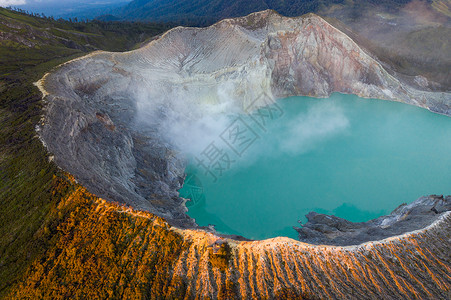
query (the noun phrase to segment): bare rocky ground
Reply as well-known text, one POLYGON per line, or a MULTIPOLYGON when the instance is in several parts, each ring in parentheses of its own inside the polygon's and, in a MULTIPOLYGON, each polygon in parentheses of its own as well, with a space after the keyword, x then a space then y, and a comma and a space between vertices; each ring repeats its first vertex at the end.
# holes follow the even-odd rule
POLYGON ((356 245, 366 242, 385 239, 394 236, 400 235, 407 232, 423 229, 436 221, 445 213, 451 210, 451 196, 435 195, 423 197, 409 204, 402 204, 389 215, 383 216, 367 222, 354 223, 341 218, 312 212, 307 215, 308 222, 299 228, 295 227, 298 232, 301 241, 312 244, 333 245, 339 245, 343 246, 356 245))

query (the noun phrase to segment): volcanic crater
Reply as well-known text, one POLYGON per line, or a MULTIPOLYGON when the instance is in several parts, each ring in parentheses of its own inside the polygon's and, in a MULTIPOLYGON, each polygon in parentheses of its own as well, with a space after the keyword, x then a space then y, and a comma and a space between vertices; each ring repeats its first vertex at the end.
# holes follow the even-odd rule
MULTIPOLYGON (((190 140, 183 128, 196 120, 225 113, 248 112, 275 103, 276 99, 300 95, 315 97, 327 97, 334 92, 353 94, 363 97, 397 101, 422 107, 444 115, 451 116, 451 94, 419 90, 398 79, 395 72, 384 69, 377 59, 319 16, 311 14, 296 18, 287 18, 269 10, 240 18, 223 20, 207 28, 175 28, 140 49, 124 53, 95 52, 64 64, 45 76, 38 84, 45 97, 45 112, 38 133, 57 165, 74 176, 93 193, 105 199, 129 205, 136 209, 148 211, 166 219, 170 225, 184 229, 195 229, 200 227, 186 213, 185 199, 180 197, 178 191, 184 183, 186 162, 179 149, 189 144, 190 140), (175 142, 171 135, 177 135, 182 144, 175 142), (172 124, 179 124, 175 130, 172 124)), ((353 223, 339 218, 313 213, 308 216, 309 222, 298 230, 301 241, 316 244, 355 245, 374 240, 379 240, 424 228, 434 223, 449 222, 451 196, 434 195, 420 198, 411 204, 401 206, 391 214, 366 223, 353 223)), ((226 236, 233 239, 245 239, 238 236, 226 236)), ((200 228, 205 231, 215 231, 211 228, 200 228)))

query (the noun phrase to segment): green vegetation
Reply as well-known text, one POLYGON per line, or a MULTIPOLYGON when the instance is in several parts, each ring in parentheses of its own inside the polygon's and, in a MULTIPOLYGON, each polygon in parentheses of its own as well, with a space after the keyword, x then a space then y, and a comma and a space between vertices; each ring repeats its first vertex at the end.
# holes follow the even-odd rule
POLYGON ((132 23, 109 23, 95 22, 75 23, 35 17, 1 8, 0 10, 0 166, 0 297, 5 296, 10 288, 20 277, 33 260, 40 256, 49 245, 50 240, 40 237, 45 219, 49 220, 50 210, 69 190, 54 191, 53 177, 61 173, 56 166, 48 161, 48 156, 43 146, 36 136, 35 127, 39 122, 42 112, 41 94, 33 83, 43 76, 45 72, 63 62, 96 49, 103 49, 113 51, 124 51, 145 40, 168 29, 167 25, 132 23))
POLYGON ((127 50, 149 38, 169 29, 168 25, 148 23, 126 22, 102 22, 98 21, 74 23, 62 20, 55 21, 49 18, 38 18, 24 14, 0 8, 0 26, 1 30, 0 41, 0 73, 3 77, 11 72, 24 72, 25 68, 36 67, 42 63, 60 58, 65 58, 75 55, 81 55, 87 52, 99 49, 111 51, 122 51, 127 50))

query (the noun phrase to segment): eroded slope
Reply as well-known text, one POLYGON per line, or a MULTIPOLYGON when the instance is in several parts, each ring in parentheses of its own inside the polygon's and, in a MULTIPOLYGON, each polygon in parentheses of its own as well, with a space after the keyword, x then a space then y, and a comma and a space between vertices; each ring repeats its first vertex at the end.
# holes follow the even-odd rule
POLYGON ((218 238, 212 234, 197 230, 174 230, 162 219, 147 212, 138 211, 97 198, 87 192, 85 188, 65 179, 57 179, 59 188, 70 190, 54 210, 54 215, 64 215, 50 224, 55 241, 42 258, 36 260, 10 296, 15 299, 58 298, 185 299, 381 299, 449 299, 451 286, 450 250, 451 215, 447 212, 435 225, 418 232, 373 243, 369 243, 355 247, 312 246, 286 238, 277 238, 264 241, 240 242, 228 240, 228 248, 216 254, 208 246, 218 238))

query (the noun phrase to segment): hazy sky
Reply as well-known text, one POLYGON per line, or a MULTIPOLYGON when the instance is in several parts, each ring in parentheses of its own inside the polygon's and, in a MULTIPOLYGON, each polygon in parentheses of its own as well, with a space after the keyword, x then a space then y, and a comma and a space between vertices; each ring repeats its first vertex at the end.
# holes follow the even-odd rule
POLYGON ((0 6, 21 6, 23 5, 38 6, 42 5, 43 6, 59 4, 60 5, 64 4, 69 5, 76 3, 92 4, 94 5, 101 4, 105 4, 132 1, 130 0, 63 0, 65 1, 57 0, 0 0, 0 6))
POLYGON ((9 6, 22 5, 26 3, 26 1, 24 0, 0 0, 0 6, 5 6, 5 7, 9 6))
POLYGON ((107 13, 108 9, 123 5, 132 0, 0 0, 0 6, 6 7, 10 6, 19 8, 36 13, 44 13, 48 16, 52 15, 55 16, 66 16, 71 15, 82 17, 84 16, 88 18, 107 13))

